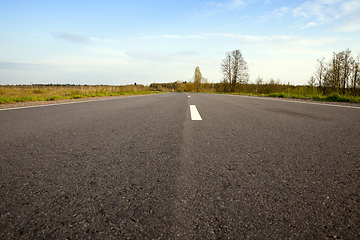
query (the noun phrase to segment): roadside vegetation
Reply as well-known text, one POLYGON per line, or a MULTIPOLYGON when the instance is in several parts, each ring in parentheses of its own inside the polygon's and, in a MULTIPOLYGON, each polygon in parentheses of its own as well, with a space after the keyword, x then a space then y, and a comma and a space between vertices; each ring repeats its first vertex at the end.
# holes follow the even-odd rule
POLYGON ((236 50, 226 53, 225 57, 222 61, 220 67, 223 73, 224 77, 220 83, 208 83, 207 79, 201 76, 200 67, 196 67, 193 79, 166 84, 151 84, 152 88, 160 87, 174 91, 185 92, 204 92, 228 94, 235 94, 286 98, 305 99, 319 101, 339 102, 360 103, 360 53, 355 59, 352 55, 350 49, 337 53, 333 53, 332 57, 327 63, 324 58, 318 59, 314 74, 308 81, 307 85, 297 86, 287 84, 272 78, 267 81, 262 78, 258 77, 254 83, 249 83, 249 76, 247 63, 244 58, 240 50, 236 50))
POLYGON ((184 81, 183 82, 179 81, 172 83, 168 83, 150 84, 154 88, 158 87, 166 91, 187 92, 197 92, 211 93, 226 94, 243 95, 254 96, 271 97, 288 98, 332 102, 339 102, 360 103, 360 89, 358 88, 345 94, 339 93, 336 88, 326 88, 326 94, 324 94, 323 89, 313 86, 296 86, 282 83, 278 80, 271 79, 268 81, 262 81, 256 84, 252 83, 240 84, 236 84, 234 92, 231 92, 229 84, 225 82, 219 83, 201 83, 198 92, 197 89, 197 84, 192 82, 184 81))
POLYGON ((158 93, 162 91, 160 91, 151 89, 150 87, 142 85, 110 86, 100 85, 55 85, 51 84, 47 85, 31 85, 0 85, 0 103, 8 103, 32 101, 50 101, 62 99, 75 99, 91 97, 115 96, 128 95, 132 95, 147 94, 158 93))

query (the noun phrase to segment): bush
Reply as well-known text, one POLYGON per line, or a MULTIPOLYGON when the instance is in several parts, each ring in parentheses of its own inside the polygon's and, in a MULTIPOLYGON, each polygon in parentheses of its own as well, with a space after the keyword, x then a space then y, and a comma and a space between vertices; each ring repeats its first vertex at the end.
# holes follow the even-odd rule
POLYGON ((285 93, 269 93, 271 94, 267 94, 267 96, 272 97, 276 97, 283 98, 287 97, 285 93))

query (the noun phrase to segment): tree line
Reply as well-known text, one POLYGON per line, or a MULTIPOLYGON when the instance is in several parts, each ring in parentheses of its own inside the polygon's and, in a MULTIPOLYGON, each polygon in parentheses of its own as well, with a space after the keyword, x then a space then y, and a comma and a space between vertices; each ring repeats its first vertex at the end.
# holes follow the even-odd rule
POLYGON ((308 82, 307 84, 316 86, 323 91, 325 95, 329 90, 344 94, 349 93, 355 93, 357 88, 360 84, 360 53, 355 58, 353 57, 350 49, 345 50, 337 53, 333 52, 331 59, 327 63, 324 57, 317 60, 316 70, 308 82))
POLYGON ((209 83, 207 79, 202 76, 199 66, 195 67, 194 75, 192 79, 188 81, 177 81, 173 83, 152 83, 149 88, 156 90, 163 90, 194 92, 236 92, 256 94, 268 94, 294 91, 301 88, 302 91, 327 95, 336 93, 345 95, 346 94, 360 96, 360 91, 359 87, 360 83, 360 53, 357 57, 353 57, 349 48, 338 53, 333 53, 332 57, 327 63, 324 58, 318 59, 314 74, 309 80, 306 86, 294 86, 289 83, 286 84, 272 78, 267 81, 259 77, 255 81, 255 83, 249 83, 249 70, 246 62, 240 50, 236 50, 226 53, 225 57, 221 62, 220 68, 223 74, 222 80, 218 83, 209 83))

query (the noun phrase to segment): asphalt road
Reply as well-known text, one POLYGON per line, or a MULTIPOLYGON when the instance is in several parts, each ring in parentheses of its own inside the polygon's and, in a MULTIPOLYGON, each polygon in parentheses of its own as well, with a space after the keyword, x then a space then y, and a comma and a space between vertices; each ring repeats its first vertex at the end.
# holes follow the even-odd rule
POLYGON ((0 221, 1 239, 102 239, 106 238, 131 239, 360 239, 360 109, 238 96, 188 93, 157 94, 98 101, 0 111, 0 221), (191 121, 189 105, 195 105, 201 117, 202 121, 191 121))

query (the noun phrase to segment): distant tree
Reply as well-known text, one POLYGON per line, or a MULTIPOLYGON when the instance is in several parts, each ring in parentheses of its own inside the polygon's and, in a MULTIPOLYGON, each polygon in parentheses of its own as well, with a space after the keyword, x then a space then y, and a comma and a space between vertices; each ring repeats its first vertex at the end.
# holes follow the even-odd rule
POLYGON ((221 67, 222 71, 224 75, 224 79, 229 83, 230 87, 230 91, 234 93, 236 85, 237 84, 247 83, 249 78, 247 62, 244 59, 240 50, 234 50, 234 51, 226 53, 226 57, 222 60, 221 67))
POLYGON ((195 68, 194 77, 194 83, 196 86, 196 91, 199 92, 201 86, 202 76, 202 75, 198 66, 195 68))
POLYGON ((316 82, 316 80, 314 76, 311 76, 309 80, 308 81, 308 86, 313 87, 315 86, 316 82))
POLYGON ((335 88, 338 93, 340 89, 341 71, 341 64, 343 57, 342 52, 338 53, 333 52, 333 54, 332 58, 328 64, 327 70, 326 75, 327 73, 327 82, 330 87, 335 88))
POLYGON ((269 85, 275 85, 276 83, 274 78, 270 78, 268 82, 269 85))
POLYGON ((338 53, 333 52, 333 55, 330 61, 325 68, 324 72, 322 72, 322 68, 323 62, 318 60, 319 63, 317 67, 315 72, 315 76, 320 80, 320 75, 323 76, 323 81, 322 85, 325 87, 328 86, 332 88, 338 92, 342 92, 342 94, 345 94, 347 89, 349 89, 355 85, 356 85, 356 79, 354 83, 354 76, 357 80, 358 74, 355 74, 356 64, 356 60, 352 57, 350 48, 345 50, 338 53))
POLYGON ((351 70, 352 64, 354 60, 352 56, 351 55, 351 49, 350 51, 349 48, 344 51, 341 52, 343 57, 342 60, 341 64, 342 72, 342 82, 341 80, 342 86, 343 94, 345 94, 346 88, 350 87, 349 86, 349 79, 351 74, 351 70))
POLYGON ((259 93, 261 93, 261 85, 263 84, 263 80, 259 75, 255 82, 256 88, 256 90, 255 91, 259 93))
POLYGON ((319 88, 324 87, 323 79, 324 79, 325 74, 326 70, 324 61, 325 59, 324 57, 320 59, 317 59, 318 64, 317 64, 315 72, 315 78, 316 78, 318 82, 318 86, 319 88))
MULTIPOLYGON (((232 77, 232 69, 231 58, 232 60, 231 54, 229 51, 226 55, 225 59, 222 60, 221 67, 222 70, 224 75, 223 84, 225 85, 227 82, 230 85, 231 85, 232 77)), ((230 87, 230 91, 231 91, 231 87, 230 87)))
POLYGON ((354 92, 357 84, 360 84, 359 78, 360 74, 360 52, 356 58, 352 63, 352 74, 351 78, 352 82, 352 88, 354 92))

